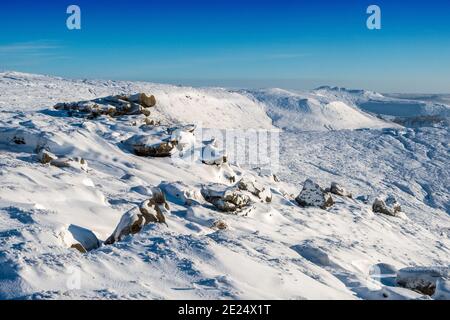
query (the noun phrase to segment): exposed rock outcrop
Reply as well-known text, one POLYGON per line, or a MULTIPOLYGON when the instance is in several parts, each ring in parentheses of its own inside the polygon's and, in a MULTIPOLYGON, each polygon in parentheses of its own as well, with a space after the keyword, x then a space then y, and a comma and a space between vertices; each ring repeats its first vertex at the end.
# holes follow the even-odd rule
POLYGON ((257 182, 255 178, 250 176, 244 176, 237 184, 239 189, 242 190, 250 192, 252 194, 262 200, 266 202, 271 202, 272 200, 272 194, 269 188, 267 188, 263 185, 257 182))
POLYGON ((299 195, 295 199, 298 204, 303 207, 318 207, 324 209, 328 208, 334 204, 331 194, 322 189, 318 184, 309 179, 304 182, 303 188, 299 195))
POLYGON ((193 130, 191 126, 182 126, 184 127, 170 128, 160 128, 146 134, 141 134, 135 135, 124 141, 123 143, 133 151, 137 156, 160 157, 170 157, 177 151, 181 152, 191 147, 195 141, 193 130))
POLYGON ((219 210, 225 212, 235 212, 248 206, 251 202, 250 197, 241 191, 237 186, 233 186, 229 187, 225 185, 219 184, 213 184, 205 186, 200 190, 202 195, 206 201, 212 204, 219 210))
POLYGON ((162 138, 157 136, 151 135, 135 135, 123 142, 126 146, 130 147, 133 152, 134 153, 139 156, 154 157, 170 157, 174 151, 177 143, 176 141, 171 141, 170 137, 166 137, 162 138))
POLYGON ((401 215, 401 206, 393 196, 388 196, 385 200, 378 198, 375 199, 372 206, 372 209, 374 213, 380 213, 391 216, 397 217, 401 215))
POLYGON ((147 95, 144 93, 137 93, 139 94, 128 95, 122 95, 110 96, 87 101, 83 101, 66 103, 60 103, 55 105, 54 108, 58 110, 63 110, 67 111, 72 115, 84 116, 90 118, 94 118, 103 115, 108 115, 114 117, 125 115, 136 115, 143 114, 148 117, 150 114, 149 108, 156 105, 156 98, 152 95, 147 95))
MULTIPOLYGON (((329 190, 331 193, 339 196, 351 198, 353 197, 351 193, 346 190, 343 186, 336 182, 332 182, 330 187, 329 190)), ((328 191, 327 189, 326 191, 328 191)))
POLYGON ((121 218, 116 228, 109 238, 105 242, 105 244, 109 245, 121 240, 125 237, 129 235, 135 234, 141 231, 142 227, 145 225, 145 221, 144 217, 140 212, 135 209, 132 209, 124 214, 121 218))
POLYGON ((105 242, 105 244, 112 244, 120 240, 129 235, 135 234, 141 231, 144 226, 150 223, 163 223, 167 225, 166 220, 166 215, 170 213, 170 209, 163 192, 158 188, 152 188, 152 194, 151 198, 141 203, 138 209, 135 208, 127 212, 122 216, 120 221, 116 228, 109 238, 105 242))
POLYGON ((165 198, 164 194, 160 188, 152 188, 152 197, 148 200, 144 201, 140 206, 139 209, 141 213, 145 219, 145 224, 152 223, 152 222, 157 223, 163 223, 167 225, 165 216, 169 213, 170 208, 165 198))

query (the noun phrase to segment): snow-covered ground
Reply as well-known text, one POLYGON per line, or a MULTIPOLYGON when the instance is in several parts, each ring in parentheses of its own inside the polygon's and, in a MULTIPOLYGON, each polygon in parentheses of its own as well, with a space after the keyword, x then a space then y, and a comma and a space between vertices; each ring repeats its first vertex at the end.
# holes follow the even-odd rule
MULTIPOLYGON (((324 87, 308 92, 290 92, 279 89, 247 91, 213 88, 194 88, 146 83, 72 80, 13 72, 0 73, 0 298, 55 299, 91 298, 158 299, 404 299, 430 298, 415 291, 397 286, 395 282, 396 270, 416 266, 448 267, 450 263, 450 132, 445 123, 435 122, 405 127, 376 115, 397 116, 391 112, 367 110, 366 103, 378 101, 390 110, 393 103, 409 101, 425 105, 420 114, 447 117, 449 107, 445 96, 409 97, 381 95, 373 92, 324 87), (157 102, 149 118, 168 126, 194 123, 203 128, 226 130, 241 133, 248 129, 268 130, 279 135, 279 165, 273 169, 278 179, 262 170, 234 162, 225 168, 196 161, 189 162, 168 158, 138 157, 121 143, 134 135, 153 134, 158 129, 143 125, 143 115, 131 115, 114 118, 103 116, 93 119, 75 117, 53 108, 56 103, 143 92, 155 95, 157 102), (84 254, 70 247, 74 243, 98 238, 101 243, 112 234, 124 213, 135 210, 163 181, 163 185, 185 186, 195 200, 191 204, 166 193, 170 209, 165 224, 151 223, 134 236, 127 236, 111 245, 103 245, 84 254), (219 212, 201 196, 200 190, 209 183, 235 184, 226 177, 231 170, 238 179, 251 176, 273 194, 269 204, 249 194, 253 203, 237 215, 219 212), (335 204, 326 209, 299 206, 294 199, 308 178, 327 188, 335 180, 353 194, 352 198, 332 194, 335 204), (43 143, 60 156, 86 159, 90 170, 75 166, 64 168, 40 164, 35 149, 43 143), (372 212, 372 203, 375 197, 393 194, 400 203, 404 214, 394 217, 372 212), (210 227, 219 219, 229 227, 223 230, 210 227)), ((439 282, 439 298, 445 297, 445 282, 439 282)), ((231 160, 234 150, 227 150, 231 160)))

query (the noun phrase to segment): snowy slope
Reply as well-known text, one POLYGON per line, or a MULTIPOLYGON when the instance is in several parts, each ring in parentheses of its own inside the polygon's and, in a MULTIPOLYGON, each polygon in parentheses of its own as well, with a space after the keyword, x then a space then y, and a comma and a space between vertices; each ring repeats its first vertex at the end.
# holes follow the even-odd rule
POLYGON ((450 266, 449 128, 401 128, 360 111, 351 100, 315 92, 304 94, 291 93, 274 89, 255 92, 236 92, 223 89, 199 89, 145 83, 72 80, 8 72, 0 75, 0 298, 57 299, 90 298, 125 299, 255 299, 406 299, 425 298, 417 292, 393 286, 391 276, 371 276, 381 262, 399 269, 408 266, 450 266), (197 122, 212 128, 287 128, 280 136, 280 183, 256 170, 248 170, 231 165, 238 177, 251 174, 272 191, 272 203, 255 203, 244 216, 218 212, 203 200, 191 207, 169 197, 171 212, 166 218, 168 225, 150 224, 140 233, 83 254, 69 247, 71 239, 84 229, 93 232, 102 242, 113 232, 123 213, 132 210, 149 197, 150 189, 164 181, 181 181, 197 192, 206 183, 229 183, 217 168, 197 162, 186 164, 166 158, 141 158, 124 149, 121 142, 134 134, 149 132, 139 124, 140 116, 102 117, 92 120, 68 116, 51 108, 55 103, 88 99, 121 93, 134 93, 143 91, 154 94, 158 102, 150 115, 168 124, 197 122), (293 200, 308 177, 325 186, 336 180, 354 194, 353 199, 333 195, 336 204, 326 210, 300 207, 293 200), (44 165, 37 161, 34 146, 44 139, 56 152, 71 157, 83 157, 89 163, 90 171, 44 165), (407 218, 384 216, 371 212, 371 199, 385 193, 395 194, 402 206, 407 218), (211 220, 224 220, 230 227, 224 230, 210 229, 211 220), (7 143, 11 134, 25 136, 26 144, 7 143), (300 103, 306 94, 307 103, 300 103))
POLYGON ((315 94, 326 96, 355 105, 362 110, 394 121, 402 125, 411 127, 432 126, 442 125, 446 126, 450 125, 450 101, 447 95, 440 95, 436 94, 432 95, 390 94, 381 94, 376 92, 364 90, 351 90, 344 88, 323 86, 314 90, 315 94))
POLYGON ((83 80, 69 80, 39 75, 26 74, 14 72, 0 73, 0 108, 3 112, 20 109, 22 111, 44 109, 60 102, 69 102, 81 100, 87 100, 99 97, 118 94, 129 94, 139 92, 150 92, 158 97, 158 108, 152 117, 167 122, 202 123, 204 127, 231 128, 248 128, 246 127, 272 129, 271 120, 265 113, 261 105, 242 95, 221 89, 200 89, 148 83, 134 82, 95 81, 83 80))
POLYGON ((347 129, 399 127, 395 124, 379 119, 360 110, 351 99, 354 96, 345 97, 341 95, 337 96, 330 90, 324 90, 301 93, 288 91, 280 89, 265 89, 267 90, 252 91, 248 93, 266 106, 267 113, 273 119, 276 126, 286 130, 297 131, 321 131, 347 129))

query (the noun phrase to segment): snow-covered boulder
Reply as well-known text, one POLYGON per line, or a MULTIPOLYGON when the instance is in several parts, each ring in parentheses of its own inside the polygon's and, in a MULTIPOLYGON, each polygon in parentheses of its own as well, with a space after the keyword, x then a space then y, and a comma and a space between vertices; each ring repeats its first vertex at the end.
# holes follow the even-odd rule
POLYGON ((272 194, 269 188, 267 188, 263 185, 257 182, 255 178, 251 176, 244 176, 237 184, 239 189, 242 190, 250 192, 252 194, 262 200, 266 202, 271 202, 272 200, 272 194))
POLYGON ((352 194, 347 191, 343 186, 336 182, 332 182, 329 191, 333 194, 338 195, 340 196, 352 198, 352 194))
POLYGON ((163 223, 167 225, 166 220, 166 216, 170 213, 170 209, 163 192, 158 188, 151 188, 151 197, 140 204, 139 208, 134 208, 123 215, 115 230, 105 242, 105 244, 112 244, 123 239, 126 235, 135 234, 141 231, 144 226, 150 223, 163 223))
POLYGON ((226 212, 235 212, 249 205, 251 201, 249 196, 245 194, 236 186, 231 186, 231 187, 221 184, 213 184, 205 186, 200 190, 202 195, 206 201, 212 204, 221 211, 226 212))
POLYGON ((195 127, 192 130, 192 126, 180 126, 182 127, 168 128, 160 128, 152 130, 145 134, 137 134, 124 141, 123 144, 132 150, 136 155, 154 157, 171 157, 177 150, 180 152, 189 149, 194 145, 195 141, 194 133, 195 127))
POLYGON ((41 149, 38 153, 37 155, 38 159, 42 164, 45 164, 52 163, 50 162, 59 158, 56 155, 45 149, 41 149))
POLYGON ((141 203, 139 207, 140 212, 144 216, 145 220, 145 224, 152 223, 163 223, 167 225, 165 216, 169 213, 170 208, 167 202, 164 194, 160 188, 152 188, 151 191, 152 195, 151 198, 141 203))
POLYGON ((126 146, 130 148, 135 154, 139 156, 160 157, 170 157, 173 153, 177 144, 176 141, 170 141, 169 137, 166 137, 162 140, 160 136, 148 134, 144 135, 135 135, 123 142, 126 146))
POLYGON ((129 235, 135 234, 141 231, 142 228, 145 224, 145 219, 143 215, 135 208, 134 208, 123 215, 114 231, 111 235, 105 242, 105 244, 109 245, 121 240, 125 237, 129 235))
POLYGON ((201 159, 204 164, 213 165, 220 165, 227 162, 227 156, 225 151, 219 148, 217 141, 215 139, 211 139, 213 140, 203 142, 206 145, 202 148, 201 159))
POLYGON ((398 286, 410 289, 430 296, 434 294, 436 290, 436 285, 438 280, 450 280, 450 272, 448 267, 407 267, 399 270, 397 274, 396 282, 398 286))
POLYGON ((156 100, 154 96, 155 95, 148 95, 144 93, 139 93, 129 96, 127 100, 133 102, 137 103, 145 107, 154 107, 156 104, 156 100))
POLYGON ((63 242, 67 247, 75 249, 82 253, 85 253, 92 250, 99 248, 101 244, 97 237, 92 231, 82 227, 78 226, 72 224, 66 229, 61 232, 60 235, 63 242))
POLYGON ((164 181, 160 183, 159 187, 165 194, 169 199, 181 204, 182 205, 191 205, 198 202, 202 200, 202 196, 199 190, 191 187, 180 181, 176 182, 168 182, 164 181))
POLYGON ((397 217, 401 215, 401 206, 393 196, 389 196, 384 200, 380 198, 376 198, 373 203, 372 208, 373 212, 377 213, 381 213, 387 215, 397 217))
POLYGON ((211 227, 211 228, 220 230, 224 230, 229 228, 228 224, 223 220, 217 220, 215 221, 214 221, 211 227))
POLYGON ((303 207, 309 207, 307 206, 318 207, 324 209, 328 208, 334 204, 334 202, 330 194, 324 190, 316 183, 309 179, 304 182, 303 188, 299 195, 295 199, 298 204, 303 207))

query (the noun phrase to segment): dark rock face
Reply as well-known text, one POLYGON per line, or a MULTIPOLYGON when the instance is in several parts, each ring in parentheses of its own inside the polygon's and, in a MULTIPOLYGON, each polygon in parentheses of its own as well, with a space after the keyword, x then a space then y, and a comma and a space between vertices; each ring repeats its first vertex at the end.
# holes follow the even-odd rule
POLYGON ((330 194, 324 190, 316 183, 309 179, 304 182, 303 188, 300 194, 295 199, 298 204, 303 207, 318 207, 324 209, 328 208, 334 204, 334 202, 330 194))

